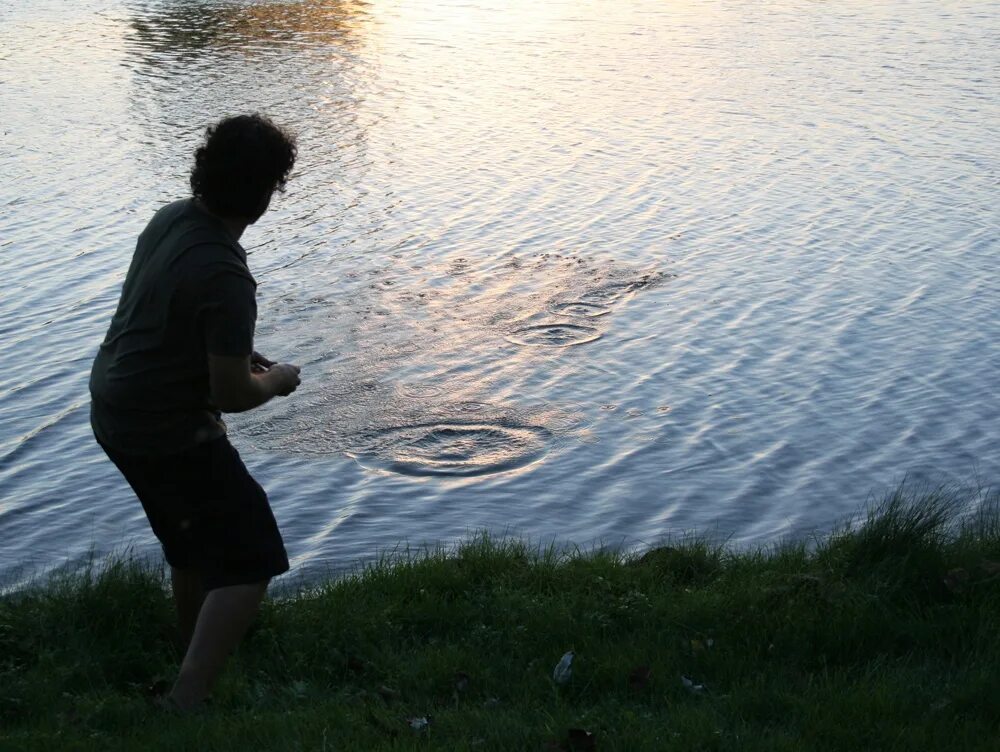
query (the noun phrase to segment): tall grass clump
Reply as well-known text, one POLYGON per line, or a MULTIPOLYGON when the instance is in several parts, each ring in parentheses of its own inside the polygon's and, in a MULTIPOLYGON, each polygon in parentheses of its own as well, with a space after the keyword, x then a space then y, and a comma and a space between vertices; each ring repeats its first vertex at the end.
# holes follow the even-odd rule
POLYGON ((955 492, 939 488, 912 494, 901 486, 880 502, 869 507, 863 524, 835 531, 819 549, 816 563, 843 577, 866 581, 872 589, 884 596, 914 597, 926 590, 926 586, 942 571, 947 556, 955 541, 954 524, 962 502, 955 492))
POLYGON ((996 493, 903 487, 873 504, 824 538, 739 550, 696 537, 674 540, 640 553, 535 546, 519 539, 481 534, 449 550, 398 550, 338 578, 313 583, 265 602, 258 622, 228 667, 206 712, 190 717, 164 716, 144 696, 149 683, 173 677, 182 650, 174 638, 171 604, 162 569, 123 556, 0 598, 0 751, 63 750, 625 750, 996 750, 1000 682, 1000 502, 996 493), (569 650, 574 653, 570 678, 557 682, 552 670, 569 650))

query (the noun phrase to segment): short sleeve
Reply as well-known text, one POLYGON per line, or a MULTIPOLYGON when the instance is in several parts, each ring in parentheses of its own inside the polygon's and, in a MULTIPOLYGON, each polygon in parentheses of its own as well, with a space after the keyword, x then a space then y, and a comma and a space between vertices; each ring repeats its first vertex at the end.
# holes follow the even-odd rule
POLYGON ((204 340, 207 352, 212 355, 235 357, 250 356, 253 350, 253 341, 256 316, 255 285, 249 276, 227 270, 212 275, 206 280, 205 291, 207 299, 203 309, 202 319, 204 340))

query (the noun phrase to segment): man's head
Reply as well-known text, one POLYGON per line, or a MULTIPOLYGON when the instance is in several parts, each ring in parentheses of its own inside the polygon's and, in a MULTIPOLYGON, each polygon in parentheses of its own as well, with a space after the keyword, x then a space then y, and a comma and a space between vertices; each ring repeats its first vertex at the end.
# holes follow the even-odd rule
POLYGON ((196 150, 194 167, 189 178, 193 194, 217 215, 253 223, 266 211, 273 191, 283 189, 296 157, 295 139, 262 115, 253 114, 226 118, 207 128, 205 143, 196 150))

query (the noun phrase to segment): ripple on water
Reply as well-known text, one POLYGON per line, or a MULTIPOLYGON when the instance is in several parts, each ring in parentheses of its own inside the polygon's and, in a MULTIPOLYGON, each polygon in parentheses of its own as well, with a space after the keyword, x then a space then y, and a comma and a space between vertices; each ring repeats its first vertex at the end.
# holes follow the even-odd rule
POLYGON ((411 476, 441 476, 468 477, 505 472, 526 466, 540 459, 547 451, 552 435, 545 427, 529 425, 451 421, 390 427, 375 431, 363 449, 349 453, 363 466, 411 476))
POLYGON ((472 400, 461 402, 456 404, 456 409, 465 413, 476 413, 484 411, 490 407, 489 403, 472 400))
POLYGON ((632 284, 625 282, 612 282, 593 289, 583 294, 580 298, 580 302, 590 305, 609 306, 618 302, 634 289, 632 284))
POLYGON ((402 384, 397 388, 401 396, 413 399, 428 399, 440 396, 443 392, 443 388, 439 386, 425 383, 421 384, 402 384))
POLYGON ((547 424, 557 430, 564 431, 568 431, 579 428, 586 423, 586 418, 581 409, 574 412, 565 412, 552 416, 547 424))
POLYGON ((594 327, 577 324, 561 322, 556 322, 523 327, 513 330, 506 338, 513 343, 529 346, 564 347, 592 342, 600 338, 602 334, 594 327))
POLYGON ((572 301, 568 302, 560 302, 553 305, 550 310, 554 313, 589 318, 593 318, 604 316, 612 311, 609 307, 597 303, 582 301, 572 301))
POLYGON ((350 397, 357 398, 361 395, 369 395, 378 391, 381 386, 379 381, 372 379, 354 379, 328 378, 323 385, 324 397, 329 398, 335 398, 350 397))
POLYGON ((632 293, 655 286, 669 276, 662 272, 649 272, 633 277, 608 281, 589 290, 579 297, 579 301, 585 304, 601 306, 611 306, 621 301, 632 293))

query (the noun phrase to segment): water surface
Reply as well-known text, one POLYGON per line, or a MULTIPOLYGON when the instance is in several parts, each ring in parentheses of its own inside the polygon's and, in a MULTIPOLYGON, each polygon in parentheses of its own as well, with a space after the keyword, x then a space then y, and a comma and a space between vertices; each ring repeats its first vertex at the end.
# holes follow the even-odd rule
POLYGON ((994 2, 664 2, 660 0, 464 2, 276 2, 113 0, 27 0, 0 6, 0 207, 0 516, 0 574, 26 564, 43 569, 131 543, 144 553, 154 549, 141 509, 88 434, 86 381, 90 362, 106 328, 139 231, 157 207, 186 193, 190 156, 205 126, 225 114, 258 109, 298 132, 300 158, 287 192, 244 238, 259 285, 258 350, 304 366, 300 392, 230 421, 232 438, 270 494, 296 570, 306 576, 349 565, 399 543, 448 542, 480 527, 545 540, 641 545, 678 530, 706 530, 748 545, 830 524, 900 479, 994 483, 1000 471, 998 231, 1000 7, 994 2))

